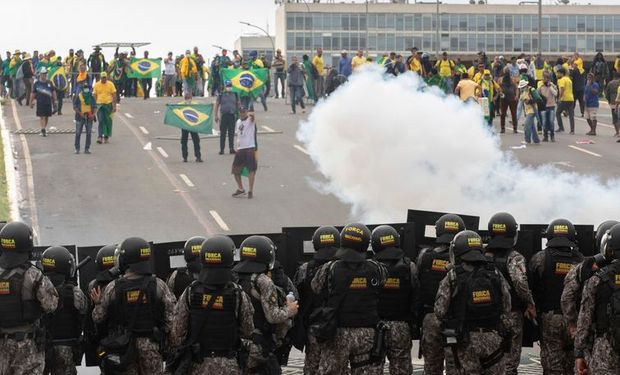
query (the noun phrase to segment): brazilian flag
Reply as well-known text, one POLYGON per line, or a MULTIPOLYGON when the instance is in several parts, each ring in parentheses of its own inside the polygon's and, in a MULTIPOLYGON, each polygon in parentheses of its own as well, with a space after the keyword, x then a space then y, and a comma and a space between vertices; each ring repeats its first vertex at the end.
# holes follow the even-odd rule
POLYGON ((55 65, 50 67, 48 73, 48 79, 56 90, 63 91, 67 90, 69 86, 69 81, 66 74, 65 67, 63 66, 59 66, 55 65))
POLYGON ((209 134, 213 134, 212 123, 212 118, 213 104, 167 104, 167 108, 164 120, 164 124, 176 127, 182 129, 198 133, 209 134))
POLYGON ((231 80, 233 91, 237 93, 241 96, 251 96, 254 98, 258 97, 262 91, 262 89, 268 79, 268 69, 264 68, 260 68, 256 69, 245 70, 241 69, 222 69, 222 81, 231 80))
POLYGON ((154 59, 140 58, 132 58, 129 63, 128 78, 136 78, 140 79, 145 78, 159 78, 161 75, 161 58, 154 59))

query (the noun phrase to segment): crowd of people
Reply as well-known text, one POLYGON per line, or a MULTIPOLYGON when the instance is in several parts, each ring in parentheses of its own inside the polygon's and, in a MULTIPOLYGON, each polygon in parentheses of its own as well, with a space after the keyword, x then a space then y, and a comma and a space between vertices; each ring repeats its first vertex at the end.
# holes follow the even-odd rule
POLYGON ((187 266, 173 270, 166 282, 154 276, 153 255, 148 241, 137 237, 126 238, 121 244, 102 247, 95 258, 97 273, 84 293, 76 284, 76 263, 68 249, 57 246, 46 249, 35 267, 30 259, 33 250, 32 229, 22 222, 10 222, 0 229, 0 348, 11 355, 0 356, 0 372, 10 374, 75 374, 75 364, 81 361, 84 347, 97 353, 95 361, 106 374, 163 374, 165 361, 167 374, 280 374, 293 346, 305 352, 304 374, 355 374, 381 374, 388 359, 390 375, 412 374, 412 342, 419 339, 425 374, 518 374, 525 319, 540 327, 541 364, 545 374, 617 374, 620 370, 620 305, 620 222, 607 220, 596 229, 593 256, 584 257, 579 250, 575 226, 565 218, 552 221, 545 230, 546 248, 526 260, 517 247, 518 225, 513 215, 501 211, 488 221, 488 243, 475 231, 467 229, 461 217, 446 213, 435 223, 435 244, 422 250, 416 259, 409 259, 401 247, 400 235, 392 226, 380 225, 371 232, 363 223, 348 224, 340 231, 326 225, 313 234, 314 259, 300 265, 291 280, 276 259, 277 247, 267 236, 247 236, 238 249, 240 260, 235 263, 235 244, 228 236, 191 237, 182 251, 187 266))

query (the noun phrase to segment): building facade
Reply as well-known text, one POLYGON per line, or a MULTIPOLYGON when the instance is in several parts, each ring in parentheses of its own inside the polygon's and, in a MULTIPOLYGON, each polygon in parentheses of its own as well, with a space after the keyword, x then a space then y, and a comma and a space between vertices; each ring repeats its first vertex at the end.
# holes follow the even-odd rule
POLYGON ((250 36, 242 36, 237 39, 234 44, 234 49, 238 51, 242 55, 244 59, 249 59, 249 55, 252 50, 257 51, 258 56, 265 56, 267 61, 271 62, 274 55, 273 44, 276 38, 272 36, 268 37, 266 36, 256 36, 252 35, 250 36))
POLYGON ((327 55, 336 60, 342 50, 354 51, 360 49, 368 52, 371 56, 393 51, 404 55, 413 46, 434 55, 437 50, 446 51, 454 56, 472 57, 479 51, 485 51, 489 55, 501 55, 536 54, 540 45, 543 55, 555 57, 577 51, 589 57, 600 51, 609 59, 620 54, 620 2, 615 5, 543 5, 542 28, 542 39, 538 40, 538 6, 534 4, 511 5, 463 4, 440 4, 438 18, 436 4, 401 4, 368 2, 370 4, 358 3, 285 3, 278 7, 276 17, 276 46, 286 52, 287 57, 306 54, 321 46, 327 55), (439 47, 437 43, 437 26, 439 26, 439 47))

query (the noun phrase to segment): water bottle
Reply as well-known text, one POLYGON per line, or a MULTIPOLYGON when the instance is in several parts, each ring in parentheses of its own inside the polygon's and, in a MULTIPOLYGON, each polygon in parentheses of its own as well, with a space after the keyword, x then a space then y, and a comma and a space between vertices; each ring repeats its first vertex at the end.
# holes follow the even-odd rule
POLYGON ((287 302, 291 303, 289 302, 295 302, 296 300, 295 296, 294 296, 293 292, 289 292, 286 297, 287 301, 287 302))

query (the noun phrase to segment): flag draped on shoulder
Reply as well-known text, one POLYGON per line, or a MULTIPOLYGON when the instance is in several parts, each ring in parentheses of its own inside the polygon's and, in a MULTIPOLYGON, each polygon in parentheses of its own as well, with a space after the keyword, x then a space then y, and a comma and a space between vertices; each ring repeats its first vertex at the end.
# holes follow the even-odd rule
POLYGON ((257 69, 252 69, 248 70, 240 69, 222 69, 222 81, 230 80, 232 84, 232 90, 242 96, 250 96, 255 98, 259 96, 264 86, 268 79, 268 69, 264 68, 259 68, 257 69))
POLYGON ((164 124, 193 132, 207 134, 212 134, 212 118, 213 104, 167 104, 167 107, 164 120, 164 124))
POLYGON ((154 59, 140 58, 132 58, 129 63, 130 68, 128 72, 128 78, 157 78, 161 76, 161 58, 154 59))
POLYGON ((52 84, 56 90, 63 91, 67 89, 69 85, 69 81, 66 74, 65 67, 63 66, 50 66, 48 73, 49 80, 52 84))

